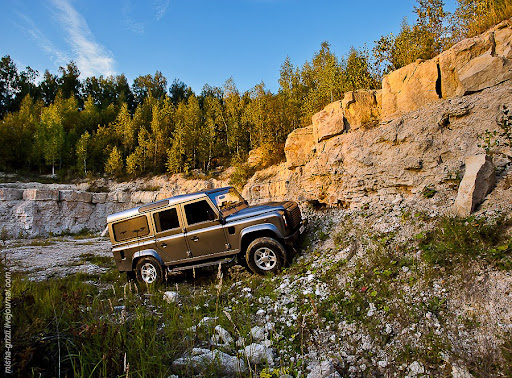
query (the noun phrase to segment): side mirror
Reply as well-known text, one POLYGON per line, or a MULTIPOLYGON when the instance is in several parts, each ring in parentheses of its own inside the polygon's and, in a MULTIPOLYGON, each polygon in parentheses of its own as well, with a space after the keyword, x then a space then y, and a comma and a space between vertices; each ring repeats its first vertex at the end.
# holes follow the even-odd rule
POLYGON ((218 219, 220 223, 220 224, 224 225, 226 222, 224 218, 220 215, 218 219))

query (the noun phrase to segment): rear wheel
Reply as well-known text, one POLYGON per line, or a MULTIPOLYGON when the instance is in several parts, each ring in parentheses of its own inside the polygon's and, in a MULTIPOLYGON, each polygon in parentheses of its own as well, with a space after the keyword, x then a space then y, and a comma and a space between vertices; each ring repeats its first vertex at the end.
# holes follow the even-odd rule
POLYGON ((137 262, 136 267, 136 275, 137 281, 151 285, 152 284, 156 284, 162 281, 163 274, 163 270, 161 265, 155 258, 151 257, 143 257, 137 262))
POLYGON ((262 237, 256 239, 248 246, 245 259, 251 271, 258 274, 263 275, 271 273, 275 273, 279 271, 283 265, 286 259, 286 252, 281 243, 274 239, 269 237, 262 237))

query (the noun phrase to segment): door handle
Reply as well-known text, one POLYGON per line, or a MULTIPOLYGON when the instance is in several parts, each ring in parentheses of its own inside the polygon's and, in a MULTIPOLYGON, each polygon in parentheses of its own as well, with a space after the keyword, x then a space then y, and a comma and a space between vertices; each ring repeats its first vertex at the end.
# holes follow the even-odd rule
POLYGON ((161 243, 161 247, 164 248, 168 247, 167 246, 167 243, 161 243))
POLYGON ((196 242, 200 239, 196 236, 195 236, 190 239, 195 242, 196 242))

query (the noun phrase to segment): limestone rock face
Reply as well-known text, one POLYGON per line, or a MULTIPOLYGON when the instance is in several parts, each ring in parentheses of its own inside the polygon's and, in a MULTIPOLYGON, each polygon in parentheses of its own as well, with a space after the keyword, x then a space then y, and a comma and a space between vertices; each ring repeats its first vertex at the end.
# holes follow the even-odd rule
POLYGON ((315 114, 312 118, 314 140, 317 142, 333 137, 333 136, 341 134, 345 129, 342 105, 341 101, 337 101, 328 105, 321 111, 315 114))
POLYGON ((466 159, 466 171, 460 184, 454 206, 454 211, 456 215, 463 217, 469 216, 474 209, 480 204, 493 188, 496 182, 495 166, 489 156, 483 154, 479 155, 471 156, 466 159))
POLYGON ((289 163, 271 167, 255 174, 243 189, 243 195, 251 203, 284 200, 308 201, 349 208, 360 207, 371 201, 393 201, 399 196, 421 195, 422 190, 427 186, 451 196, 442 206, 450 208, 456 195, 453 178, 460 174, 466 158, 482 153, 481 136, 487 130, 497 130, 497 121, 502 104, 512 108, 512 82, 506 82, 460 98, 440 99, 418 110, 407 113, 388 122, 372 128, 363 127, 343 133, 316 143, 314 152, 306 164, 290 168, 289 163))
POLYGON ((294 130, 289 135, 286 141, 284 149, 286 160, 290 165, 290 168, 301 166, 306 164, 312 156, 314 152, 315 142, 313 135, 313 125, 307 127, 294 130))
POLYGON ((358 90, 356 91, 351 91, 346 93, 342 101, 343 114, 346 120, 346 125, 348 130, 354 130, 364 125, 373 124, 378 124, 380 117, 380 107, 377 98, 377 91, 369 90, 358 90))

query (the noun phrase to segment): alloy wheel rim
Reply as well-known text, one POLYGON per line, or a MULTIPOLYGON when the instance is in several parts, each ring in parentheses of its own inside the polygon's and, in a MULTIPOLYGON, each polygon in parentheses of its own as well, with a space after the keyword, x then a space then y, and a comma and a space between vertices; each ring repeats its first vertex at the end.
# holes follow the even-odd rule
POLYGON ((256 250, 254 255, 254 259, 256 266, 260 269, 265 271, 272 270, 276 265, 278 260, 275 252, 271 249, 267 247, 261 247, 256 250))
POLYGON ((155 282, 157 278, 157 272, 156 268, 153 264, 149 263, 145 263, 141 268, 141 277, 143 281, 149 284, 155 282))

